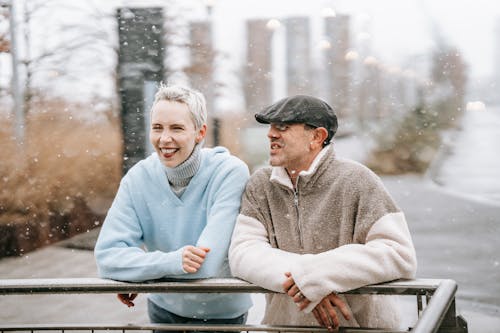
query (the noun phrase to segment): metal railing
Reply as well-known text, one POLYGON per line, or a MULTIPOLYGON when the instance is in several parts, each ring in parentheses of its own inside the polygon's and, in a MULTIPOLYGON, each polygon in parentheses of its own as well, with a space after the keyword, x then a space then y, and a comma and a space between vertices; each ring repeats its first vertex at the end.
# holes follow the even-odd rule
MULTIPOLYGON (((159 280, 140 283, 133 283, 94 278, 67 278, 63 279, 0 279, 0 295, 72 294, 121 293, 270 293, 273 292, 238 279, 214 279, 182 281, 178 280, 159 280)), ((418 319, 414 327, 406 331, 371 328, 358 328, 340 327, 338 332, 390 332, 441 333, 468 333, 466 320, 456 314, 455 297, 457 284, 452 280, 417 279, 415 280, 402 280, 367 286, 344 293, 349 294, 408 295, 415 295, 417 299, 418 319)), ((325 328, 320 327, 261 325, 190 325, 168 324, 88 324, 14 324, 0 323, 0 332, 15 331, 75 331, 118 330, 122 331, 153 330, 180 331, 218 331, 317 332, 328 332, 325 328)))

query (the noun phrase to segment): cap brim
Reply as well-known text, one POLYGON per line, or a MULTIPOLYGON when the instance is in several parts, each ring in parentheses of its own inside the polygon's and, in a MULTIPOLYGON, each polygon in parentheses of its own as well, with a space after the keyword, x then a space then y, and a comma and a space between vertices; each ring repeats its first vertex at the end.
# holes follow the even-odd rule
POLYGON ((255 118, 257 121, 258 122, 264 124, 270 124, 270 121, 265 117, 259 114, 255 114, 255 118))

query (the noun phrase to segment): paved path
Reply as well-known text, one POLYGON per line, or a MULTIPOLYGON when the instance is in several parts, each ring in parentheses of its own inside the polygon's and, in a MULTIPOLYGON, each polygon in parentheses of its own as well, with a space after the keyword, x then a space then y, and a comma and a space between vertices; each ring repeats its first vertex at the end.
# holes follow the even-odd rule
POLYGON ((435 182, 448 190, 475 198, 500 204, 500 106, 498 107, 490 107, 483 110, 470 110, 465 112, 459 129, 449 133, 444 137, 446 147, 441 152, 440 158, 436 159, 436 165, 431 170, 431 177, 435 182))
POLYGON ((499 332, 500 322, 500 261, 498 255, 500 251, 500 205, 470 199, 450 192, 423 178, 415 176, 384 177, 384 182, 406 214, 417 252, 418 262, 417 276, 423 278, 448 278, 456 280, 459 286, 458 295, 458 306, 466 316, 472 329, 470 332, 499 332))

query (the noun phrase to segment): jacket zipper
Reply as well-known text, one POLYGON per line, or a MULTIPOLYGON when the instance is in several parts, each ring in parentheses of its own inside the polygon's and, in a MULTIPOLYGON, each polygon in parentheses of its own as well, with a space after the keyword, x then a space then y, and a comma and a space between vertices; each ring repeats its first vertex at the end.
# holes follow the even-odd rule
POLYGON ((294 204, 296 211, 297 221, 299 236, 300 248, 303 249, 303 236, 301 224, 300 219, 299 208, 298 203, 298 191, 297 187, 295 187, 293 192, 294 194, 294 204))

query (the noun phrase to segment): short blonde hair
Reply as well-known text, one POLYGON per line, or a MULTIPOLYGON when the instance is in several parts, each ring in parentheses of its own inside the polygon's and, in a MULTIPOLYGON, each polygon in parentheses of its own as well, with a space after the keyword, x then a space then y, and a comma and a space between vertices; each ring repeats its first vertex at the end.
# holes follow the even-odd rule
POLYGON ((179 102, 187 105, 196 129, 199 130, 207 121, 207 117, 206 100, 202 93, 194 89, 185 86, 177 85, 166 85, 161 83, 155 95, 155 99, 151 111, 157 103, 162 100, 179 102))

